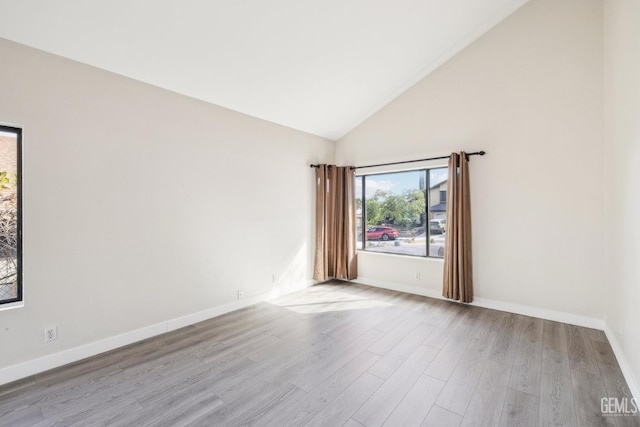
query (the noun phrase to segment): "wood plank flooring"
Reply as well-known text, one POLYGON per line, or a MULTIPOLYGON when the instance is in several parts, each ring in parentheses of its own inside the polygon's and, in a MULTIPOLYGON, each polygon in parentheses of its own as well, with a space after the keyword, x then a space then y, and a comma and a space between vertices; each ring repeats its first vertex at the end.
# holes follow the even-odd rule
POLYGON ((26 379, 0 387, 0 426, 356 426, 640 426, 640 416, 606 416, 601 413, 601 397, 632 397, 603 332, 560 323, 359 285, 331 282, 241 310, 26 379))

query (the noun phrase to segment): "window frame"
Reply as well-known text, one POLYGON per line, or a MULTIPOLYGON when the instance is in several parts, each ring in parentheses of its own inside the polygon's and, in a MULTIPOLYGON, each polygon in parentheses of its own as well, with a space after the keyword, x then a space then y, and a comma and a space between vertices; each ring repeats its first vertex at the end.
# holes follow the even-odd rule
POLYGON ((23 221, 22 178, 22 141, 23 129, 20 127, 0 124, 0 132, 11 133, 16 134, 16 212, 16 261, 17 265, 16 270, 16 278, 17 282, 16 297, 7 299, 0 299, 0 310, 23 306, 24 297, 23 288, 23 221))
MULTIPOLYGON (((443 257, 430 255, 430 241, 431 239, 430 220, 431 176, 430 171, 440 169, 449 169, 447 164, 442 166, 422 167, 422 168, 388 171, 381 171, 366 173, 356 174, 354 186, 357 186, 357 179, 361 177, 361 196, 362 200, 361 207, 361 219, 362 239, 357 246, 357 251, 386 255, 398 256, 402 256, 431 259, 443 260, 443 257), (423 172, 425 176, 425 204, 424 208, 425 218, 425 235, 426 255, 421 255, 398 253, 375 251, 367 250, 366 245, 367 241, 366 232, 369 227, 366 225, 367 221, 366 202, 366 177, 370 176, 400 174, 410 172, 423 172)), ((449 170, 446 178, 449 179, 449 170)))

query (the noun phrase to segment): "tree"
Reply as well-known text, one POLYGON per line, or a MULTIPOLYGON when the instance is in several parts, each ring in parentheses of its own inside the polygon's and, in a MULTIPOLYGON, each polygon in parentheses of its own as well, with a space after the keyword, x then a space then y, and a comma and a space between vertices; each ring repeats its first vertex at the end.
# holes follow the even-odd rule
POLYGON ((408 205, 408 209, 407 216, 409 222, 409 226, 418 226, 424 224, 425 216, 426 203, 425 202, 425 195, 423 191, 417 189, 415 190, 407 190, 405 193, 405 197, 407 201, 408 205))
POLYGON ((381 214, 381 219, 382 217, 386 223, 401 226, 405 221, 407 210, 407 204, 405 198, 401 195, 396 195, 390 194, 382 201, 381 214))
POLYGON ((16 203, 17 197, 17 173, 0 172, 0 297, 4 299, 4 295, 11 297, 17 296, 17 259, 16 255, 17 247, 17 207, 16 203))
POLYGON ((0 172, 0 191, 3 190, 13 190, 17 185, 17 173, 0 172))
POLYGON ((379 190, 374 193, 373 197, 366 199, 366 220, 367 226, 373 225, 377 225, 380 223, 381 205, 380 200, 385 198, 387 193, 379 190))
POLYGON ((409 228, 413 226, 421 224, 424 220, 425 200, 424 193, 420 190, 408 190, 401 194, 394 194, 379 190, 374 193, 374 195, 366 200, 366 207, 367 225, 378 225, 381 223, 391 224, 402 228, 409 228))

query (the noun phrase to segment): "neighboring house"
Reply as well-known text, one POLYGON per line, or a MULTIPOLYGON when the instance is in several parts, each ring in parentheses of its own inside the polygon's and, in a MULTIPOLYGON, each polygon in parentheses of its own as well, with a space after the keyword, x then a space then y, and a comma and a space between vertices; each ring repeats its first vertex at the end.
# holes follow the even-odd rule
POLYGON ((16 164, 17 150, 17 146, 16 141, 14 137, 5 136, 0 133, 0 172, 7 172, 10 174, 17 172, 16 164))
POLYGON ((446 180, 430 187, 429 194, 429 205, 430 219, 446 219, 446 212, 447 190, 448 181, 446 180))

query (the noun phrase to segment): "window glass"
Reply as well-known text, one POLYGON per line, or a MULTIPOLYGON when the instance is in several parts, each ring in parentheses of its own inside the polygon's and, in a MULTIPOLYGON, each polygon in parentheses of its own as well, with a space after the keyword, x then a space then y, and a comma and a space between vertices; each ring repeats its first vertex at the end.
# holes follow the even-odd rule
POLYGON ((362 188, 363 178, 357 175, 355 186, 356 208, 356 230, 357 246, 360 250, 364 247, 362 245, 363 235, 362 231, 363 229, 363 207, 362 188))
POLYGON ((426 256, 425 210, 426 178, 426 170, 370 175, 362 177, 365 181, 365 210, 367 231, 365 237, 365 250, 369 251, 418 256, 426 256))
POLYGON ((359 249, 374 252, 416 256, 443 257, 446 237, 446 212, 448 173, 447 167, 401 172, 356 176, 357 237, 359 249))
POLYGON ((447 195, 448 173, 448 168, 429 169, 429 187, 430 185, 428 209, 430 221, 429 234, 429 256, 436 257, 444 257, 445 244, 446 238, 446 207, 447 195))
POLYGON ((21 129, 0 126, 0 304, 22 301, 21 264, 21 252, 20 185, 19 181, 20 173, 19 167, 21 134, 21 129))

